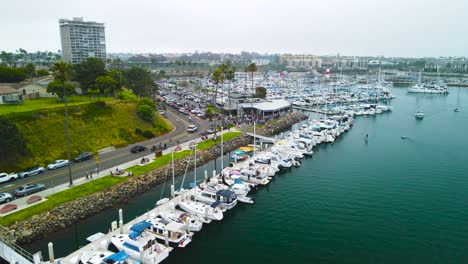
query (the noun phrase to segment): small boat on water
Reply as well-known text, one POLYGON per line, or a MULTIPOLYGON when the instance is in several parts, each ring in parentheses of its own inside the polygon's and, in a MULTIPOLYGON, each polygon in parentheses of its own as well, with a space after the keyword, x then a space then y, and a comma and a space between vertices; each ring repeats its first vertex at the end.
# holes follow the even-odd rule
POLYGON ((110 251, 101 249, 93 249, 91 250, 83 253, 78 263, 85 264, 95 264, 112 263, 119 264, 128 263, 127 260, 130 256, 124 251, 119 251, 118 253, 114 253, 110 251))
POLYGON ((417 119, 423 119, 425 115, 424 116, 424 112, 423 112, 420 110, 416 112, 415 117, 417 119))
POLYGON ((187 231, 196 232, 200 231, 202 228, 203 223, 196 219, 192 218, 190 218, 188 214, 186 212, 178 210, 174 208, 173 209, 166 211, 161 211, 159 216, 164 220, 167 221, 174 221, 183 224, 183 229, 184 227, 187 231), (188 223, 188 231, 187 228, 187 221, 188 223))
POLYGON ((183 201, 178 204, 182 210, 183 210, 191 214, 201 218, 205 218, 207 220, 222 220, 223 218, 223 213, 221 209, 216 207, 218 207, 221 203, 222 202, 216 202, 211 205, 208 205, 200 202, 190 201, 183 201))

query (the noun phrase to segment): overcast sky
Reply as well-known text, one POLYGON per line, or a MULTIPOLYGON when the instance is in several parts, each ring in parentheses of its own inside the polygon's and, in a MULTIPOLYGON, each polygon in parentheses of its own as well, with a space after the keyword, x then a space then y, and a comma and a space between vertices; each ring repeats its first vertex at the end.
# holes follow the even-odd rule
POLYGON ((59 18, 83 17, 87 21, 103 22, 106 26, 107 52, 162 53, 205 51, 238 53, 242 51, 256 51, 262 53, 326 54, 404 56, 416 57, 431 56, 468 56, 468 0, 282 0, 103 0, 3 0, 1 4, 0 27, 0 50, 12 51, 22 48, 28 51, 47 50, 60 50, 59 18))

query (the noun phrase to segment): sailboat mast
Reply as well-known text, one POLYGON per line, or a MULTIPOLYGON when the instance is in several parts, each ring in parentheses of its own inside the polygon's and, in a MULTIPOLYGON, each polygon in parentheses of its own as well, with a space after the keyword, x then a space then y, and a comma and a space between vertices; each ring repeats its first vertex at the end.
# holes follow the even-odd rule
POLYGON ((221 130, 221 136, 220 134, 221 138, 221 167, 220 171, 222 171, 224 168, 224 158, 223 154, 224 156, 223 140, 223 135, 222 131, 224 128, 223 126, 221 130))
POLYGON ((195 158, 194 165, 194 184, 196 187, 197 183, 196 176, 197 163, 197 159, 196 152, 197 144, 195 144, 194 147, 194 160, 195 158))

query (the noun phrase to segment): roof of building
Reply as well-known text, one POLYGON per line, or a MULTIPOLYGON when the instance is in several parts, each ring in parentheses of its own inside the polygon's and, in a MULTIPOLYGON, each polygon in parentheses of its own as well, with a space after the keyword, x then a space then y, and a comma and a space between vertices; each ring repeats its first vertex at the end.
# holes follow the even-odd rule
MULTIPOLYGON (((286 100, 282 99, 279 99, 275 100, 270 100, 261 102, 253 103, 253 108, 257 109, 264 112, 275 111, 291 107, 291 103, 286 100)), ((251 103, 247 103, 242 105, 243 108, 250 108, 251 103)))
POLYGON ((0 94, 13 94, 18 93, 18 91, 14 86, 14 84, 8 83, 0 83, 0 94))

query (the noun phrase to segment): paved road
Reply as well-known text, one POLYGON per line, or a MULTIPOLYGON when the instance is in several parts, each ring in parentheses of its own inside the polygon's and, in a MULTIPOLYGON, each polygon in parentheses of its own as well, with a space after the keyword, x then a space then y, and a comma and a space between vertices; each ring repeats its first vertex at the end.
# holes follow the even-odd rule
MULTIPOLYGON (((204 120, 197 120, 190 122, 187 116, 180 113, 167 106, 167 118, 174 124, 175 129, 169 133, 146 141, 133 144, 99 156, 99 169, 103 170, 108 168, 112 168, 129 161, 140 158, 148 154, 150 150, 145 151, 135 154, 130 152, 130 148, 135 145, 143 145, 150 149, 153 145, 158 146, 161 141, 163 146, 165 142, 168 147, 175 145, 177 141, 182 143, 193 139, 199 136, 200 132, 209 128, 209 122, 204 120), (189 124, 196 124, 199 128, 198 132, 194 133, 189 133, 185 130, 189 124), (172 137, 172 143, 169 142, 172 137)), ((37 175, 7 183, 0 184, 0 192, 8 192, 13 193, 16 188, 21 185, 33 183, 43 183, 48 188, 69 182, 69 177, 68 168, 64 167, 51 171, 47 171, 43 174, 37 175)), ((78 163, 71 163, 72 175, 73 179, 84 177, 86 172, 93 172, 96 168, 96 160, 92 159, 78 163)))

